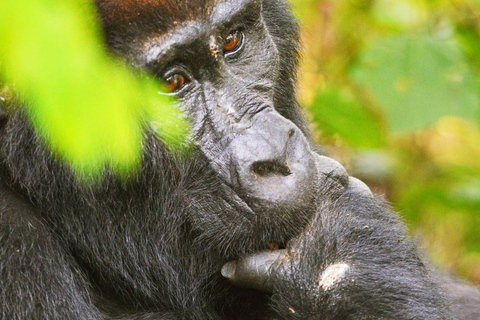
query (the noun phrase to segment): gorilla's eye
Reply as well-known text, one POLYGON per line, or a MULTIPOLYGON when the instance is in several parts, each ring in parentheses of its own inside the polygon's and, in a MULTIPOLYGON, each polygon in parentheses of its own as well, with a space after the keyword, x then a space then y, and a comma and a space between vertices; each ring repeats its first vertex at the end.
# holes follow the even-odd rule
POLYGON ((243 41, 244 36, 243 32, 236 30, 237 31, 232 31, 225 39, 225 41, 223 47, 224 53, 233 53, 237 51, 241 48, 243 41))
POLYGON ((182 74, 174 74, 165 78, 162 90, 166 93, 174 93, 178 92, 184 87, 187 82, 185 78, 182 74))

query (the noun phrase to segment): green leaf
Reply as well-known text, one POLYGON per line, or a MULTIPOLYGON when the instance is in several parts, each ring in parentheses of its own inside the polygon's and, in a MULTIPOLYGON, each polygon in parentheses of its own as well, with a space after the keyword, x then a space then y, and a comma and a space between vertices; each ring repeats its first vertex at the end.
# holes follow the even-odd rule
POLYGON ((160 84, 144 74, 136 75, 121 62, 114 60, 107 52, 102 42, 99 28, 95 23, 95 13, 91 2, 80 0, 1 0, 0 8, 0 77, 27 99, 27 113, 37 130, 58 157, 65 159, 79 173, 89 176, 101 173, 107 165, 119 172, 132 170, 139 163, 144 124, 155 122, 160 131, 159 135, 168 143, 176 145, 185 138, 188 126, 185 119, 178 117, 179 113, 167 98, 159 95, 160 84))
POLYGON ((441 117, 448 115, 460 116, 468 119, 477 118, 479 111, 479 98, 475 79, 462 53, 455 42, 428 36, 402 35, 397 37, 377 41, 362 54, 359 65, 353 70, 352 76, 355 81, 366 89, 386 113, 390 128, 396 132, 402 132, 420 129, 433 123, 441 117))
POLYGON ((369 110, 355 99, 355 97, 348 92, 343 92, 331 88, 323 89, 318 92, 310 109, 314 121, 325 135, 330 136, 337 135, 352 147, 359 148, 377 148, 384 144, 382 130, 379 122, 369 110))

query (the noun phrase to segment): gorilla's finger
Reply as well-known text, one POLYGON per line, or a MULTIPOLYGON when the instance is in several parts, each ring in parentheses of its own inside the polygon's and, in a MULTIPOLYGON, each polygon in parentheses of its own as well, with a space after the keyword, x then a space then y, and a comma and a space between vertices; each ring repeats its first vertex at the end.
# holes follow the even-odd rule
POLYGON ((365 183, 358 179, 350 176, 349 179, 348 189, 354 193, 367 197, 373 197, 373 194, 370 189, 365 183))
POLYGON ((271 293, 277 281, 281 280, 283 273, 282 265, 288 258, 287 250, 276 250, 272 251, 264 251, 244 256, 235 261, 229 262, 222 267, 221 274, 228 279, 234 284, 240 287, 248 288, 271 293))
POLYGON ((338 182, 342 187, 347 188, 348 187, 349 177, 347 172, 345 168, 338 162, 331 158, 324 156, 316 155, 315 160, 319 177, 319 179, 323 179, 327 177, 332 178, 338 182))

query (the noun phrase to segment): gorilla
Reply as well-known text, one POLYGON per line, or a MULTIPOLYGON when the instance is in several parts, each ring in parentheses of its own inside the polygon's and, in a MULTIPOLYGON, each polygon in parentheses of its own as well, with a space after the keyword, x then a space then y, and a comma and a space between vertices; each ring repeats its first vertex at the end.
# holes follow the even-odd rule
POLYGON ((122 180, 106 168, 100 182, 93 185, 81 183, 65 162, 52 154, 25 117, 21 98, 3 97, 0 127, 0 318, 7 319, 318 319, 326 320, 405 319, 480 319, 480 294, 477 289, 433 270, 422 258, 398 217, 360 181, 348 176, 341 164, 315 152, 301 111, 295 99, 295 87, 299 40, 297 24, 284 0, 96 0, 96 6, 108 48, 134 68, 146 70, 164 83, 164 94, 177 96, 178 106, 189 117, 195 145, 187 155, 170 152, 145 125, 141 168, 122 180))

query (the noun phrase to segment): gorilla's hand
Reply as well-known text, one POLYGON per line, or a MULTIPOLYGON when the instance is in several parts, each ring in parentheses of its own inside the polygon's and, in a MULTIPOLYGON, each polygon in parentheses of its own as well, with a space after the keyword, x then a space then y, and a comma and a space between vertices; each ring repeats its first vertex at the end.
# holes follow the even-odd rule
MULTIPOLYGON (((398 217, 381 201, 373 197, 369 189, 357 179, 348 178, 342 182, 334 175, 327 175, 320 182, 316 212, 304 232, 288 243, 287 249, 255 253, 226 264, 222 269, 222 274, 236 285, 271 292, 271 306, 282 319, 330 319, 334 320, 355 319, 453 319, 443 307, 446 303, 437 286, 421 259, 413 242, 408 238, 405 228, 398 217)), ((325 157, 318 160, 327 161, 325 157)))
MULTIPOLYGON (((232 261, 224 265, 221 271, 222 275, 234 284, 241 287, 249 288, 270 293, 275 293, 276 289, 284 287, 288 281, 294 280, 296 277, 292 274, 293 270, 298 268, 297 260, 301 257, 298 253, 299 248, 302 248, 305 237, 309 237, 310 229, 315 226, 310 225, 306 233, 301 235, 290 242, 287 249, 281 250, 268 250, 244 256, 235 261, 232 261)), ((333 192, 328 196, 332 197, 336 194, 338 194, 341 187, 338 183, 346 173, 341 165, 337 162, 327 157, 319 156, 317 162, 321 176, 336 177, 332 180, 327 192, 323 187, 324 193, 333 192)), ((369 188, 362 182, 356 178, 344 176, 348 180, 339 184, 347 185, 346 192, 368 197, 373 197, 369 188)), ((319 198, 324 198, 328 195, 319 195, 319 198)))

